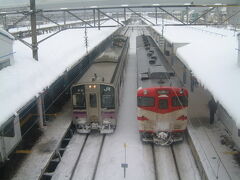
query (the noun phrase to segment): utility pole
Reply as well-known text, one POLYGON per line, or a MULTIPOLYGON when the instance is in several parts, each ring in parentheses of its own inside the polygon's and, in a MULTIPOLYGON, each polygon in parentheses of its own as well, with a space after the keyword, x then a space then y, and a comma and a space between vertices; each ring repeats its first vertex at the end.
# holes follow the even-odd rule
POLYGON ((240 69, 240 33, 237 34, 238 40, 238 66, 240 69))
POLYGON ((37 39, 36 24, 36 11, 35 0, 30 0, 30 5, 31 21, 31 25, 32 41, 32 53, 33 57, 37 62, 38 60, 38 44, 37 39))
POLYGON ((156 23, 157 26, 157 21, 158 15, 157 8, 156 6, 155 11, 156 23))
POLYGON ((3 27, 6 31, 8 29, 7 24, 7 15, 6 14, 2 16, 3 26, 3 27))
POLYGON ((95 17, 96 19, 96 12, 95 11, 97 10, 93 9, 93 19, 94 26, 95 28, 96 24, 95 20, 96 21, 95 17))
MULTIPOLYGON (((37 40, 36 25, 36 9, 35 0, 30 0, 30 6, 31 20, 31 24, 32 42, 32 53, 33 57, 37 62, 38 60, 38 44, 37 40)), ((42 93, 40 93, 37 99, 37 103, 39 118, 39 127, 43 129, 45 116, 44 109, 44 94, 42 93)))
POLYGON ((124 22, 126 25, 126 8, 124 8, 124 22))
POLYGON ((189 24, 189 7, 186 7, 186 23, 189 24))
POLYGON ((100 30, 100 10, 98 8, 98 30, 100 30))

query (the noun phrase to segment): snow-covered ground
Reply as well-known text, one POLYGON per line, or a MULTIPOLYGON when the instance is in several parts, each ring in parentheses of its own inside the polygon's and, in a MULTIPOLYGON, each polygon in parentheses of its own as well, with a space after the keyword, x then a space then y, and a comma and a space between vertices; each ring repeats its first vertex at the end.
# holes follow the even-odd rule
MULTIPOLYGON (((175 55, 190 69, 200 82, 202 84, 213 94, 215 99, 224 107, 236 122, 237 126, 240 127, 240 117, 239 113, 240 109, 239 103, 240 101, 240 93, 236 93, 240 91, 240 84, 236 82, 240 77, 240 68, 238 65, 238 50, 237 33, 228 29, 198 26, 189 26, 185 27, 181 26, 165 26, 163 34, 164 38, 171 43, 189 43, 186 45, 178 48, 175 55)), ((152 26, 155 30, 162 34, 162 26, 152 26)), ((164 23, 168 24, 176 21, 164 21, 164 23)), ((155 19, 148 18, 154 23, 155 19)), ((158 23, 162 23, 161 19, 159 19, 158 23)))
MULTIPOLYGON (((96 180, 103 180, 107 179, 122 180, 124 177, 124 171, 120 164, 125 163, 125 153, 124 144, 126 144, 126 163, 128 163, 128 167, 126 170, 126 179, 152 180, 156 179, 156 174, 159 179, 177 179, 177 173, 175 169, 175 163, 171 152, 170 147, 160 147, 158 146, 154 147, 156 162, 156 166, 157 172, 155 172, 154 163, 153 149, 151 145, 142 143, 138 132, 138 123, 136 119, 136 106, 137 108, 136 95, 137 88, 136 79, 136 64, 137 60, 136 53, 136 36, 140 35, 140 31, 130 31, 131 34, 130 39, 130 47, 129 51, 127 71, 125 75, 124 90, 118 118, 118 125, 116 131, 111 135, 106 137, 104 144, 103 150, 98 167, 96 176, 96 180)), ((181 172, 180 176, 186 179, 200 179, 198 172, 189 148, 187 150, 186 144, 183 144, 175 148, 176 153, 181 155, 184 160, 178 159, 181 167, 181 172)))
MULTIPOLYGON (((0 82, 1 86, 0 91, 0 126, 31 99, 36 96, 52 83, 82 57, 86 54, 85 39, 84 29, 76 29, 72 30, 66 30, 58 34, 39 44, 39 61, 35 61, 32 57, 32 50, 19 41, 15 41, 14 44, 13 51, 15 52, 14 57, 14 64, 0 71, 0 82)), ((118 28, 103 28, 99 30, 92 28, 87 30, 88 38, 88 52, 92 49, 117 29, 118 28)), ((37 38, 42 39, 49 35, 43 35, 37 38)), ((116 23, 108 21, 106 25, 109 23, 116 23)), ((30 42, 30 38, 25 40, 30 42)))

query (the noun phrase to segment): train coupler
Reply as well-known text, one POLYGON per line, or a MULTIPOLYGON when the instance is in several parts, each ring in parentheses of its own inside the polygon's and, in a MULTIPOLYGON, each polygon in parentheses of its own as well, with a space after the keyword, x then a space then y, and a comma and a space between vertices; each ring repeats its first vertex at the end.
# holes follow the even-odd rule
POLYGON ((110 122, 105 122, 107 123, 103 123, 101 128, 100 131, 101 134, 109 134, 114 132, 114 128, 112 126, 110 122))
POLYGON ((76 127, 76 131, 81 134, 86 134, 90 133, 91 129, 90 130, 90 126, 83 124, 78 124, 76 127))

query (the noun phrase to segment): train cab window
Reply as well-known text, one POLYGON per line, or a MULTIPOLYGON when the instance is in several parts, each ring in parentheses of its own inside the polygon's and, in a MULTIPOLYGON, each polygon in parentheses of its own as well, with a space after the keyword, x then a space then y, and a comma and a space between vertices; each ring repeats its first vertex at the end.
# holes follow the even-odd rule
POLYGON ((86 109, 86 103, 85 96, 81 94, 74 94, 73 97, 73 105, 76 109, 78 107, 80 109, 86 109))
POLYGON ((106 85, 102 85, 100 86, 101 102, 101 108, 114 109, 115 107, 114 92, 114 88, 110 86, 106 85))
POLYGON ((3 132, 2 132, 4 137, 14 137, 15 136, 14 125, 14 121, 12 120, 11 122, 7 124, 3 130, 3 132))
POLYGON ((154 106, 154 97, 143 97, 139 96, 137 99, 137 103, 139 107, 150 107, 154 106))
POLYGON ((159 109, 168 109, 168 99, 160 99, 159 102, 159 109))
POLYGON ((172 99, 172 105, 173 107, 184 106, 188 106, 188 100, 187 96, 174 96, 172 99))
POLYGON ((76 86, 72 88, 73 100, 73 108, 76 109, 86 109, 86 104, 85 93, 85 89, 83 85, 79 86, 76 86))
POLYGON ((93 94, 93 93, 89 95, 89 97, 90 107, 94 108, 97 107, 97 99, 96 94, 93 94))

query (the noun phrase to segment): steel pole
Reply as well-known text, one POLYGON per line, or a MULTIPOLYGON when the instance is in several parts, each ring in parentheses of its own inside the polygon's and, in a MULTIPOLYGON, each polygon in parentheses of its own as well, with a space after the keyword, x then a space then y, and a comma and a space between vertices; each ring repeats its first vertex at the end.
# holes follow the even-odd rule
POLYGON ((100 10, 98 8, 98 30, 100 30, 100 10))
POLYGON ((41 93, 37 99, 37 108, 39 117, 38 119, 39 123, 38 121, 39 128, 43 129, 42 128, 44 127, 45 121, 44 105, 44 95, 42 94, 41 93))
POLYGON ((156 23, 157 26, 157 17, 158 19, 157 15, 158 16, 157 12, 158 14, 157 9, 158 8, 155 8, 155 11, 156 23))
POLYGON ((93 10, 93 18, 94 28, 96 26, 95 19, 95 15, 96 13, 94 8, 93 10))
POLYGON ((239 32, 237 36, 238 38, 238 66, 240 69, 240 34, 239 32))
POLYGON ((8 29, 7 24, 7 15, 3 15, 3 26, 6 31, 8 29))
POLYGON ((32 54, 34 59, 38 61, 38 46, 37 39, 36 24, 36 11, 35 0, 30 0, 30 4, 31 16, 31 25, 32 41, 32 54))
POLYGON ((124 8, 124 21, 126 25, 126 8, 124 8))

